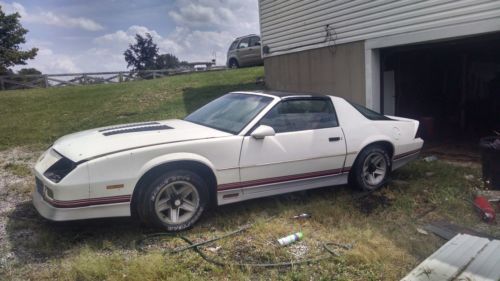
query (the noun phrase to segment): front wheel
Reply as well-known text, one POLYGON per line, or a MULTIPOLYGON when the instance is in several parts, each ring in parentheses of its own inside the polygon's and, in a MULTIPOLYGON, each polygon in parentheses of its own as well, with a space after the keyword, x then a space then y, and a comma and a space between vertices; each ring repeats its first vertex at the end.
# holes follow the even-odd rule
POLYGON ((178 170, 165 173, 156 179, 144 190, 145 194, 142 197, 142 201, 138 207, 143 209, 141 213, 145 216, 144 222, 149 222, 168 231, 180 231, 191 227, 199 218, 206 208, 208 200, 208 188, 205 182, 196 174, 190 171, 184 170, 178 170))
POLYGON ((379 146, 371 146, 366 148, 361 152, 356 161, 352 171, 351 177, 352 183, 362 190, 367 191, 372 191, 380 187, 385 184, 391 169, 391 163, 390 158, 386 150, 379 146))
POLYGON ((239 68, 239 64, 238 63, 235 59, 231 59, 229 63, 229 68, 234 69, 239 68))

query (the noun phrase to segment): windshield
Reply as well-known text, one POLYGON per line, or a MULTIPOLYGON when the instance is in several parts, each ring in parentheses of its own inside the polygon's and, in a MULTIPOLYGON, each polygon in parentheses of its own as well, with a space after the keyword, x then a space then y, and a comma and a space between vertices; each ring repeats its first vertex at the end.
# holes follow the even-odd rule
POLYGON ((238 134, 254 117, 272 101, 272 98, 263 96, 245 94, 231 93, 216 99, 187 116, 184 120, 234 134, 238 134))

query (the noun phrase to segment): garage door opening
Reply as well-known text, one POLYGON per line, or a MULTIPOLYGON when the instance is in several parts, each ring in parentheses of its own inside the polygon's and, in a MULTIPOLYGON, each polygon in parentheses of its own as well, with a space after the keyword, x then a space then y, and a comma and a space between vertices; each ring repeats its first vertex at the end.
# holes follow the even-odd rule
POLYGON ((449 41, 388 48, 380 50, 381 73, 381 109, 384 114, 401 116, 421 120, 421 133, 426 141, 437 141, 450 140, 467 141, 476 145, 480 137, 491 135, 496 131, 500 131, 500 32, 479 37, 472 37, 449 41))

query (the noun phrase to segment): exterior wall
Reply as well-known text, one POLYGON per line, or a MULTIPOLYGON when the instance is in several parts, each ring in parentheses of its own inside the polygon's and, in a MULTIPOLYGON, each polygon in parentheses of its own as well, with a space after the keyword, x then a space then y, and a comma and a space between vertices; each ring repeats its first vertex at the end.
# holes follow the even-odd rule
MULTIPOLYGON (((262 45, 269 47, 269 52, 264 57, 274 56, 328 46, 416 32, 433 32, 442 28, 464 25, 471 27, 478 25, 486 21, 495 21, 498 30, 500 25, 500 0, 427 0, 423 1, 407 0, 392 1, 388 0, 296 0, 259 0, 259 5, 262 45)), ((441 32, 442 37, 447 35, 441 32)))
POLYGON ((339 45, 334 48, 326 47, 277 56, 267 57, 264 60, 266 80, 266 84, 270 89, 327 94, 336 95, 361 104, 365 104, 365 60, 364 55, 365 51, 363 42, 357 42, 339 45))

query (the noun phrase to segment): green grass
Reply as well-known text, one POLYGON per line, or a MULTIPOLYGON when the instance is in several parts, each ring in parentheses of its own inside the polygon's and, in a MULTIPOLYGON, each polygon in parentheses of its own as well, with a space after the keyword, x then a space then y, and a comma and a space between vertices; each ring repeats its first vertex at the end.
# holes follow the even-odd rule
POLYGON ((43 147, 49 145, 60 136, 73 132, 106 125, 139 121, 175 118, 181 118, 213 98, 232 90, 254 89, 260 87, 255 84, 256 78, 263 75, 263 67, 174 76, 163 79, 115 84, 74 87, 40 89, 0 92, 0 136, 0 150, 10 147, 24 145, 43 147))
MULTIPOLYGON (((196 242, 222 235, 247 223, 256 223, 253 227, 239 235, 222 240, 203 248, 207 255, 226 262, 268 262, 287 261, 324 255, 321 244, 325 242, 354 243, 351 251, 342 251, 342 256, 316 263, 284 269, 267 269, 241 268, 236 266, 220 267, 206 262, 192 251, 175 254, 164 254, 165 249, 185 245, 181 239, 163 239, 154 244, 145 252, 137 251, 133 245, 135 240, 157 230, 143 228, 131 219, 112 219, 62 223, 51 223, 39 218, 29 201, 17 205, 8 215, 5 241, 9 241, 17 260, 0 269, 0 280, 198 280, 398 280, 445 242, 432 234, 422 235, 416 229, 433 220, 444 220, 471 227, 496 235, 500 234, 499 227, 482 224, 470 205, 463 199, 471 196, 475 188, 481 187, 480 181, 464 180, 464 174, 472 174, 479 180, 480 172, 478 167, 460 167, 439 161, 429 163, 419 160, 394 173, 392 183, 367 198, 355 199, 358 194, 349 187, 324 188, 307 192, 260 199, 220 207, 206 213, 192 230, 181 233, 196 242), (287 247, 277 247, 276 239, 301 230, 305 235, 302 241, 287 247), (312 218, 300 221, 289 218, 303 212, 312 213, 312 218), (210 252, 207 247, 220 247, 216 253, 210 252)), ((94 127, 127 122, 181 117, 207 101, 232 90, 257 88, 255 78, 263 75, 263 67, 179 76, 149 81, 135 82, 117 85, 103 85, 5 92, 0 92, 0 147, 6 149, 22 146, 35 150, 47 145, 64 134, 94 127)), ((27 168, 21 159, 0 165, 2 172, 28 180, 27 168)), ((0 196, 0 200, 9 199, 15 190, 27 200, 26 187, 21 184, 9 186, 9 192, 0 196)))
MULTIPOLYGON (((464 180, 463 174, 479 175, 479 169, 458 167, 440 161, 429 163, 420 160, 403 168, 392 176, 396 181, 367 198, 355 199, 358 194, 348 187, 324 188, 307 192, 261 199, 220 207, 205 214, 194 228, 182 234, 197 242, 221 235, 252 221, 254 226, 239 235, 222 240, 203 248, 206 254, 216 259, 228 262, 267 262, 288 261, 326 255, 320 244, 327 242, 354 243, 351 251, 341 251, 342 256, 309 265, 296 266, 289 269, 260 269, 231 266, 224 268, 206 262, 191 250, 178 254, 165 254, 163 250, 185 245, 183 241, 175 238, 163 239, 152 243, 146 252, 136 251, 134 241, 155 230, 143 228, 129 219, 115 219, 56 224, 40 220, 9 220, 8 233, 30 232, 35 233, 31 238, 17 243, 16 248, 18 253, 31 253, 37 257, 36 261, 29 259, 6 274, 7 279, 13 278, 43 280, 188 280, 203 279, 218 280, 398 280, 445 242, 432 234, 424 236, 415 230, 430 221, 442 219, 471 227, 484 226, 464 198, 469 198, 478 182, 464 180), (295 245, 279 248, 275 239, 298 231, 304 232, 304 239, 295 245), (379 196, 387 200, 386 204, 374 205, 370 213, 363 212, 363 206, 379 196), (304 212, 312 213, 312 218, 300 221, 291 219, 292 216, 304 212), (293 254, 298 246, 307 248, 301 257, 293 254), (207 247, 221 247, 216 253, 210 252, 207 247), (422 218, 418 217, 431 209, 435 209, 422 218), (427 172, 433 172, 434 176, 426 176, 427 172), (42 264, 34 270, 33 266, 42 264)), ((17 212, 29 217, 35 211, 28 205, 20 208, 17 212)), ((499 235, 498 227, 486 227, 486 231, 499 235)))

